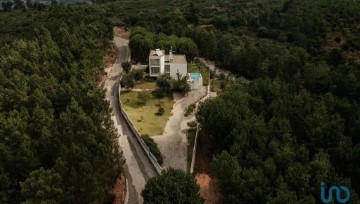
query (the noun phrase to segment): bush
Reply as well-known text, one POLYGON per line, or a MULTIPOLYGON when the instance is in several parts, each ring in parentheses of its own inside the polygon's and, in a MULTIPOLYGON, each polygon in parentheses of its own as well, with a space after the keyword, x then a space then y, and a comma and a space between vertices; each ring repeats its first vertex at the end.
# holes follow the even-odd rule
POLYGON ((224 80, 226 77, 227 76, 223 73, 220 73, 219 78, 220 80, 224 80))
POLYGON ((226 85, 225 81, 221 81, 220 84, 220 88, 223 89, 227 86, 226 85))
POLYGON ((192 129, 196 128, 197 124, 197 122, 195 121, 191 121, 187 123, 188 127, 192 128, 192 129))
POLYGON ((173 82, 172 90, 176 92, 185 93, 186 93, 190 92, 191 88, 187 81, 186 77, 180 78, 179 76, 177 80, 176 78, 173 82))
POLYGON ((172 87, 172 79, 170 77, 164 76, 163 77, 159 77, 156 82, 157 86, 160 90, 162 94, 166 94, 169 93, 172 87))
POLYGON ((121 86, 122 86, 128 89, 129 88, 133 88, 135 84, 135 81, 132 75, 130 74, 127 74, 123 75, 123 76, 120 82, 121 86))
POLYGON ((131 71, 132 64, 129 62, 124 62, 121 64, 123 69, 124 69, 125 73, 129 73, 130 69, 131 71))
POLYGON ((158 163, 161 165, 163 164, 163 157, 160 151, 156 142, 150 137, 146 134, 145 134, 141 136, 143 137, 142 138, 145 143, 149 149, 152 154, 156 157, 158 163))
POLYGON ((190 105, 189 105, 185 111, 184 116, 186 117, 192 114, 194 110, 196 107, 195 103, 194 103, 190 105))
POLYGON ((151 96, 150 92, 143 90, 139 92, 138 93, 138 97, 145 105, 146 103, 151 96))
POLYGON ((143 79, 144 77, 144 70, 142 69, 136 69, 138 70, 133 70, 131 73, 134 79, 134 80, 139 81, 143 79))
POLYGON ((155 114, 158 115, 160 116, 164 114, 165 110, 162 106, 160 106, 157 113, 155 114))

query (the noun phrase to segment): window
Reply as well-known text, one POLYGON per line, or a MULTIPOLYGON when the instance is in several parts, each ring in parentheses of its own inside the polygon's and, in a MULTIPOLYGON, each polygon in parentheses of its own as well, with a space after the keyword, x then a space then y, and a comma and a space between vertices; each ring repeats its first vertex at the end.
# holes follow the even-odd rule
POLYGON ((160 64, 160 60, 158 59, 150 59, 150 65, 153 66, 159 66, 160 64))
POLYGON ((151 67, 151 74, 159 74, 160 72, 160 68, 158 67, 151 67))
POLYGON ((165 73, 170 73, 170 65, 165 65, 165 73))

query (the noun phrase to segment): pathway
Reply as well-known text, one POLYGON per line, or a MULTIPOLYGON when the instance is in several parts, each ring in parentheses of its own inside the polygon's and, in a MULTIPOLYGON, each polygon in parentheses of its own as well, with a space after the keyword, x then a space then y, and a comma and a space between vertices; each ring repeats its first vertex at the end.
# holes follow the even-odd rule
POLYGON ((197 90, 192 91, 185 97, 181 99, 175 96, 176 103, 173 105, 172 115, 169 119, 165 127, 163 135, 160 135, 152 137, 158 145, 161 152, 164 156, 164 162, 162 166, 164 170, 165 168, 171 167, 182 170, 187 171, 187 148, 188 142, 186 136, 187 128, 188 130, 187 122, 195 120, 194 116, 186 118, 184 115, 184 111, 190 104, 195 102, 205 95, 206 87, 202 87, 197 90))
POLYGON ((146 179, 158 175, 151 163, 133 134, 129 129, 129 128, 120 112, 118 92, 118 78, 122 71, 121 63, 130 60, 130 52, 128 46, 129 41, 115 36, 114 41, 118 50, 118 55, 116 61, 105 82, 106 94, 106 99, 110 102, 110 106, 112 109, 112 119, 119 135, 119 143, 125 159, 126 159, 126 164, 124 165, 125 175, 128 181, 127 183, 128 195, 126 203, 133 204, 143 203, 143 200, 140 194, 146 183, 146 179))

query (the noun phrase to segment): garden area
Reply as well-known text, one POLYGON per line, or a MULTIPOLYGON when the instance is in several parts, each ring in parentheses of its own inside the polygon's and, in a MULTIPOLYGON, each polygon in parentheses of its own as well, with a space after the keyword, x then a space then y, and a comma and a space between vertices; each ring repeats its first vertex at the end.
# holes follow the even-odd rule
POLYGON ((159 135, 163 134, 163 131, 166 125, 167 121, 170 116, 171 112, 174 102, 172 97, 167 96, 163 96, 156 91, 125 91, 121 93, 120 97, 123 107, 130 119, 134 124, 137 130, 142 134, 146 134, 150 136, 159 135))
POLYGON ((139 81, 135 82, 135 84, 133 88, 136 89, 156 89, 157 85, 156 87, 156 78, 147 76, 144 77, 144 78, 139 81))

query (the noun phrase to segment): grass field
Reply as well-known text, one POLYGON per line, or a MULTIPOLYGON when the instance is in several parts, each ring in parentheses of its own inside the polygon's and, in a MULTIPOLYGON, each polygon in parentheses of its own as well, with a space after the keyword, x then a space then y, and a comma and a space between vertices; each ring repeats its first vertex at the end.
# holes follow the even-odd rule
POLYGON ((146 77, 138 83, 137 82, 133 88, 136 89, 155 89, 157 88, 156 83, 156 78, 150 77, 146 76, 148 77, 146 77))
POLYGON ((134 124, 138 131, 142 134, 148 134, 149 136, 160 135, 162 134, 168 119, 170 116, 172 108, 174 103, 172 98, 168 97, 164 97, 162 98, 158 97, 157 92, 153 91, 150 98, 145 105, 141 101, 138 97, 138 92, 122 92, 120 98, 122 102, 124 109, 128 115, 130 119, 134 124), (163 107, 165 111, 163 115, 160 116, 156 114, 159 108, 159 103, 163 107))

